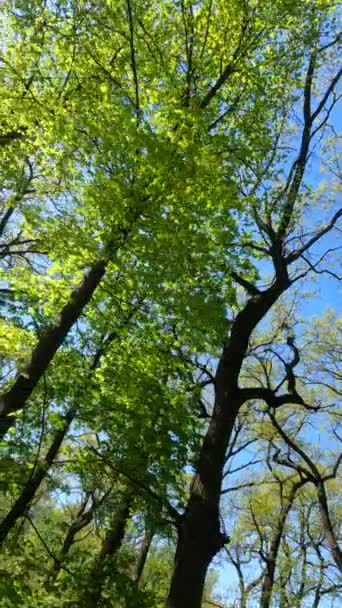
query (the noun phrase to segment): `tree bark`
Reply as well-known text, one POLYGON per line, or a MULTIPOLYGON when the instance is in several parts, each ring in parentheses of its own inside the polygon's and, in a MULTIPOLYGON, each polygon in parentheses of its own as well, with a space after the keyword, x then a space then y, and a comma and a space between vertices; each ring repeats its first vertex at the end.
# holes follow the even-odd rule
POLYGON ((70 409, 66 415, 64 421, 62 428, 58 429, 55 434, 51 445, 43 461, 39 463, 29 480, 28 480, 21 493, 8 513, 0 524, 0 547, 19 518, 24 516, 27 511, 36 492, 47 475, 48 471, 52 464, 59 450, 75 414, 74 409, 70 409))
POLYGON ((108 260, 102 259, 95 263, 84 277, 80 286, 73 291, 67 303, 62 310, 58 323, 46 330, 39 340, 32 354, 31 359, 24 372, 18 375, 13 385, 0 399, 0 438, 4 436, 9 429, 15 422, 15 413, 23 408, 57 351, 61 346, 73 325, 81 315, 84 309, 89 302, 94 292, 98 286, 106 271, 108 260))
POLYGON ((200 608, 206 574, 209 564, 228 539, 220 531, 219 507, 223 469, 226 452, 238 412, 244 400, 238 385, 239 374, 247 351, 250 337, 254 329, 290 284, 286 267, 277 259, 277 277, 274 282, 267 290, 254 294, 237 316, 232 326, 230 336, 224 347, 215 376, 215 400, 213 414, 201 448, 195 476, 191 488, 188 504, 179 527, 174 570, 166 608, 200 608))

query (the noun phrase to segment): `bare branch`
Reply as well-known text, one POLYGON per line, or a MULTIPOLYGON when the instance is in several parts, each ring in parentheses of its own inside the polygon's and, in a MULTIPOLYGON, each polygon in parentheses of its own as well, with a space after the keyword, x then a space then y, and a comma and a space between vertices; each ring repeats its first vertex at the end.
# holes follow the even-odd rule
POLYGON ((287 264, 291 264, 303 255, 307 251, 317 242, 333 228, 340 217, 342 217, 342 207, 334 215, 329 223, 325 225, 322 229, 315 233, 315 235, 310 239, 301 247, 287 256, 285 259, 287 264))
POLYGON ((316 109, 312 114, 311 119, 312 123, 315 120, 320 113, 324 107, 330 95, 331 95, 335 88, 338 82, 342 76, 342 68, 339 69, 341 70, 339 70, 331 81, 326 91, 316 109))
POLYGON ((228 494, 226 493, 232 492, 243 489, 244 488, 250 487, 254 487, 259 484, 256 482, 247 482, 235 486, 231 486, 221 491, 221 495, 228 494))
POLYGON ((308 405, 299 394, 293 393, 289 393, 277 396, 274 390, 264 387, 257 387, 249 388, 240 388, 239 395, 244 402, 251 400, 261 400, 267 403, 269 407, 276 409, 281 406, 289 403, 301 405, 310 410, 316 411, 317 407, 308 405))

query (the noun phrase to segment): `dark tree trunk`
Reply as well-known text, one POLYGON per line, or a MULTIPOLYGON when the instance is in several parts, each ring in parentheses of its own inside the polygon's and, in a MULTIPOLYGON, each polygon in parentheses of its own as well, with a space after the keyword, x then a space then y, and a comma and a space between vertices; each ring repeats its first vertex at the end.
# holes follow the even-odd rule
POLYGON ((13 206, 9 206, 3 215, 0 220, 0 237, 2 236, 9 221, 14 212, 14 208, 13 206))
POLYGON ((95 563, 90 575, 89 585, 86 591, 83 595, 80 605, 83 608, 97 608, 99 602, 101 598, 102 590, 108 576, 110 575, 113 564, 112 559, 117 552, 121 547, 130 514, 130 508, 132 501, 132 496, 131 492, 127 492, 123 497, 120 505, 115 515, 115 519, 112 526, 106 535, 95 563))
POLYGON ((200 608, 206 574, 209 564, 224 545, 227 540, 220 530, 219 508, 223 470, 226 452, 237 415, 243 400, 238 384, 238 380, 242 364, 248 348, 249 339, 253 331, 280 296, 290 285, 286 268, 279 263, 278 278, 269 289, 253 294, 235 320, 232 326, 230 336, 225 345, 218 366, 215 379, 215 403, 212 417, 201 448, 196 473, 192 485, 188 504, 178 531, 178 540, 175 559, 175 566, 166 608, 200 608))
POLYGON ((8 430, 15 422, 14 414, 23 408, 57 351, 64 341, 69 331, 80 316, 94 293, 105 273, 107 264, 106 260, 97 261, 85 276, 80 286, 73 291, 67 303, 61 311, 59 322, 45 331, 34 350, 30 360, 24 372, 19 374, 10 390, 1 396, 0 401, 0 438, 4 436, 8 430))
POLYGON ((180 537, 176 553, 174 574, 167 603, 168 608, 180 607, 187 608, 197 607, 201 605, 203 590, 208 567, 215 553, 208 551, 205 546, 202 551, 199 548, 198 542, 191 542, 191 540, 180 537))
POLYGON ((70 409, 65 418, 63 427, 57 430, 51 445, 43 461, 38 464, 31 477, 28 481, 11 509, 0 524, 0 547, 19 518, 25 515, 36 492, 45 478, 58 452, 70 425, 74 417, 74 409, 70 409))
POLYGON ((220 530, 219 503, 222 475, 227 445, 239 407, 237 403, 231 407, 230 413, 216 406, 215 411, 203 444, 198 465, 198 472, 192 483, 190 498, 179 528, 174 571, 167 606, 169 608, 196 608, 200 606, 206 574, 209 564, 220 549, 224 546, 226 539, 220 530))
POLYGON ((146 527, 145 534, 139 550, 136 566, 135 575, 134 580, 137 586, 139 586, 148 555, 152 543, 154 532, 151 527, 146 527))

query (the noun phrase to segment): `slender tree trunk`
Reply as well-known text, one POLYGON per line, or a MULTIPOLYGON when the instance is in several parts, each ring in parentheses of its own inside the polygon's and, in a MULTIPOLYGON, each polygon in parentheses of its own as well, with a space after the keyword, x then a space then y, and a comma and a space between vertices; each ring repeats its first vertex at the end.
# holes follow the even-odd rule
POLYGON ((136 566, 134 580, 137 586, 139 586, 150 548, 153 540, 154 532, 152 528, 146 527, 145 534, 139 550, 136 566))
POLYGON ((316 585, 314 598, 313 603, 311 608, 318 608, 322 598, 322 589, 324 581, 325 573, 325 564, 324 560, 323 560, 320 555, 320 568, 318 580, 316 585))
POLYGON ((283 499, 283 503, 281 509, 273 534, 269 550, 265 558, 266 562, 266 570, 262 582, 260 604, 260 608, 270 608, 275 572, 278 554, 284 530, 287 517, 291 508, 297 492, 300 486, 304 484, 304 481, 299 484, 295 484, 291 489, 289 496, 283 499))
POLYGON ((62 344, 70 330, 85 308, 106 272, 107 260, 103 259, 95 263, 84 277, 80 286, 73 291, 67 303, 61 311, 59 322, 45 331, 34 350, 25 371, 19 374, 10 390, 0 397, 0 438, 4 436, 8 430, 15 422, 15 413, 22 409, 59 348, 62 344))
MULTIPOLYGON (((23 490, 8 514, 0 525, 0 546, 7 535, 16 522, 18 518, 24 515, 32 500, 36 492, 46 477, 53 462, 56 457, 70 425, 77 413, 77 406, 71 406, 65 417, 63 422, 61 418, 62 426, 55 433, 52 443, 43 461, 37 466, 23 490)), ((95 353, 91 364, 89 368, 88 379, 90 379, 92 374, 99 364, 107 346, 111 343, 117 334, 112 331, 101 344, 95 353)))
POLYGON ((280 581, 279 600, 279 608, 288 608, 288 604, 286 592, 286 577, 284 577, 280 576, 280 581))
POLYGON ((296 603, 294 608, 301 608, 305 599, 307 583, 308 578, 307 574, 308 566, 308 556, 306 540, 306 532, 307 522, 302 518, 300 525, 300 531, 299 544, 301 548, 302 558, 302 564, 300 576, 300 584, 298 589, 296 593, 296 603))
POLYGON ((281 510, 275 527, 270 546, 266 559, 266 571, 262 583, 260 604, 260 608, 268 608, 271 604, 271 599, 274 583, 274 577, 280 545, 283 537, 287 517, 292 507, 293 503, 300 488, 304 486, 308 481, 308 479, 303 479, 292 485, 288 496, 283 496, 281 510))
POLYGON ((52 575, 51 579, 55 579, 60 571, 65 560, 71 547, 75 541, 75 536, 92 521, 94 514, 94 510, 91 506, 88 510, 85 510, 88 503, 89 497, 87 497, 78 512, 75 519, 72 522, 70 526, 64 539, 61 551, 59 557, 54 560, 52 575))
POLYGON ((325 490, 324 482, 320 479, 316 484, 320 515, 323 529, 324 530, 325 538, 337 567, 342 573, 342 553, 336 538, 330 516, 327 498, 325 490))
MULTIPOLYGON (((270 415, 271 419, 280 436, 282 437, 289 447, 297 453, 304 461, 308 466, 311 471, 308 478, 313 483, 316 488, 320 514, 322 525, 326 540, 337 567, 342 573, 342 552, 336 538, 330 516, 327 497, 325 490, 324 480, 321 476, 320 473, 315 464, 307 454, 293 441, 292 441, 276 421, 274 416, 270 415)), ((337 476, 335 472, 333 476, 337 476)))
POLYGON ((89 585, 81 600, 80 606, 83 608, 97 608, 99 602, 101 598, 102 590, 107 578, 110 574, 110 570, 113 563, 111 559, 121 547, 130 514, 130 508, 132 501, 132 495, 131 491, 127 491, 123 497, 120 505, 115 515, 115 519, 112 526, 106 535, 96 561, 90 575, 89 585))
POLYGON ((238 384, 238 380, 242 364, 248 348, 249 339, 253 330, 281 295, 290 285, 286 267, 281 267, 278 271, 279 278, 266 290, 252 295, 236 318, 232 326, 230 336, 224 347, 218 366, 215 379, 215 403, 212 417, 201 448, 195 476, 192 484, 188 504, 179 528, 174 570, 166 608, 200 608, 207 569, 213 558, 220 550, 228 539, 220 532, 219 508, 223 470, 226 452, 239 409, 243 402, 238 384))
POLYGON ((43 461, 39 463, 29 480, 28 480, 21 493, 8 513, 0 524, 0 547, 19 518, 24 516, 27 511, 36 492, 45 478, 59 450, 75 414, 74 409, 70 409, 65 417, 63 426, 55 432, 54 438, 50 447, 43 461))
POLYGON ((262 575, 260 575, 256 578, 246 585, 245 582, 240 559, 238 555, 235 559, 228 548, 227 553, 231 562, 235 568, 238 577, 239 591, 240 595, 239 602, 239 608, 247 608, 249 597, 251 593, 260 583, 262 579, 262 575))

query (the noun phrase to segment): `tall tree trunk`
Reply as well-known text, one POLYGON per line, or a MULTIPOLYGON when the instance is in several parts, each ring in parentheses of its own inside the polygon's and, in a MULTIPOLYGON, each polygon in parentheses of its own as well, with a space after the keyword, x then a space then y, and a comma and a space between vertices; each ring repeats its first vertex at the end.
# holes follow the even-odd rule
POLYGON ((8 513, 0 524, 0 547, 19 518, 25 515, 36 492, 47 475, 48 471, 52 464, 59 450, 75 414, 75 410, 73 408, 68 411, 65 417, 63 426, 55 432, 54 438, 48 451, 43 461, 38 463, 36 468, 24 487, 21 493, 8 513))
POLYGON ((23 372, 19 374, 11 388, 0 397, 0 438, 4 436, 8 430, 15 422, 15 413, 22 409, 50 363, 74 324, 81 315, 84 309, 89 302, 94 292, 98 286, 106 271, 108 260, 102 259, 95 263, 84 277, 80 286, 73 291, 67 303, 62 310, 59 318, 59 322, 46 330, 39 340, 37 345, 33 351, 30 361, 23 372))
POLYGON ((198 465, 198 472, 193 481, 189 501, 178 531, 178 540, 175 558, 175 566, 167 606, 169 608, 197 608, 201 606, 201 602, 207 569, 213 558, 226 542, 226 537, 220 532, 219 504, 220 490, 226 449, 240 403, 235 403, 229 411, 216 406, 208 431, 203 444, 198 465))
POLYGON ((325 536, 326 541, 328 545, 336 565, 342 574, 342 553, 336 538, 330 516, 327 497, 326 495, 324 483, 322 479, 319 479, 316 483, 318 501, 321 520, 323 529, 325 536))
POLYGON ((140 547, 139 546, 139 551, 137 560, 135 573, 134 580, 137 586, 139 586, 145 565, 150 548, 153 540, 154 532, 151 527, 147 526, 146 528, 144 537, 140 547))
POLYGON ((90 583, 81 600, 80 606, 83 608, 97 608, 99 602, 101 598, 102 590, 113 563, 111 558, 115 555, 120 548, 123 540, 130 514, 130 509, 132 501, 132 494, 130 490, 125 493, 118 509, 115 514, 115 518, 112 526, 106 535, 99 553, 93 568, 90 574, 90 583))
POLYGON ((174 570, 166 608, 200 608, 206 574, 209 565, 213 558, 224 545, 227 540, 220 530, 219 508, 223 470, 226 452, 238 412, 244 400, 242 396, 243 391, 239 389, 238 380, 242 364, 246 354, 251 333, 281 295, 290 285, 286 268, 281 267, 278 272, 279 276, 267 291, 254 293, 237 316, 232 326, 230 336, 224 347, 215 376, 215 403, 212 417, 201 448, 195 476, 191 488, 188 504, 179 527, 174 570))

